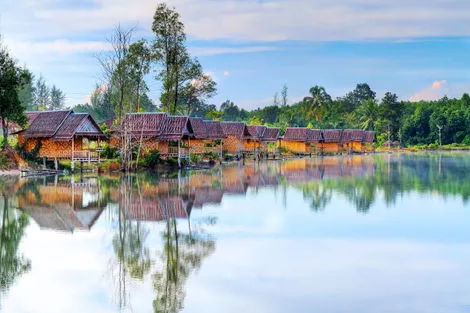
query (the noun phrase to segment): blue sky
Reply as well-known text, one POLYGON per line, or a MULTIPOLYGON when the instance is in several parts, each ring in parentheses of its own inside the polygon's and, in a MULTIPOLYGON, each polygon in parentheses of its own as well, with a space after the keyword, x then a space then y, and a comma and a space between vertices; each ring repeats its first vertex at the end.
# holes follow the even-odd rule
MULTIPOLYGON (((323 85, 333 97, 342 95, 359 83, 367 81, 380 97, 387 91, 396 92, 401 99, 435 99, 443 96, 460 97, 463 92, 470 92, 470 63, 468 59, 470 48, 470 25, 468 21, 470 2, 458 0, 397 1, 361 0, 274 0, 270 1, 234 0, 173 0, 167 2, 181 13, 186 28, 191 52, 200 59, 206 72, 210 72, 218 83, 218 95, 209 101, 218 105, 226 99, 230 99, 240 106, 251 109, 271 103, 273 95, 287 83, 290 102, 300 100, 314 84, 323 85)), ((42 74, 50 84, 55 84, 67 93, 67 104, 83 103, 96 84, 102 83, 96 55, 109 49, 106 40, 116 23, 137 27, 136 39, 143 37, 151 39, 151 20, 158 0, 93 0, 83 1, 61 0, 0 0, 3 4, 0 14, 0 33, 14 55, 37 74, 42 74)), ((151 78, 149 82, 152 98, 158 100, 161 85, 151 78)))

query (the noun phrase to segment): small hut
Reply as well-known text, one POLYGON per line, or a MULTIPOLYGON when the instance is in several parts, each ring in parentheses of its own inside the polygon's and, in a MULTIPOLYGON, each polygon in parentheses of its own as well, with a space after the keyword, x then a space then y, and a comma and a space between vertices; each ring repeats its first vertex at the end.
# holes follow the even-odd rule
POLYGON ((298 154, 311 154, 310 144, 308 140, 310 129, 303 127, 291 127, 287 128, 282 141, 282 147, 293 153, 298 154))
POLYGON ((277 143, 279 139, 279 128, 277 128, 267 127, 265 130, 261 139, 261 151, 265 153, 269 156, 270 153, 274 156, 278 154, 278 143, 277 143))
POLYGON ((18 132, 18 144, 24 146, 25 151, 31 151, 37 147, 39 148, 38 156, 47 159, 55 160, 56 168, 58 159, 66 159, 74 161, 87 162, 95 162, 99 161, 99 155, 95 150, 99 145, 99 141, 104 135, 100 128, 91 116, 86 113, 75 113, 71 110, 58 111, 31 112, 27 115, 30 117, 30 124, 28 128, 18 132))
POLYGON ((336 153, 341 153, 342 151, 342 130, 336 129, 323 129, 322 132, 323 144, 322 142, 321 148, 323 153, 333 154, 336 153))
POLYGON ((343 132, 342 136, 343 150, 345 150, 349 152, 349 153, 353 152, 360 153, 364 152, 364 135, 365 135, 363 130, 355 129, 344 129, 343 132))
POLYGON ((375 150, 375 145, 376 139, 375 132, 373 131, 364 131, 364 137, 363 141, 365 146, 365 150, 370 152, 375 150))
POLYGON ((250 125, 246 127, 246 133, 244 137, 243 142, 244 147, 243 149, 244 153, 256 155, 258 155, 260 151, 261 147, 261 141, 263 136, 266 129, 266 127, 261 125, 250 125))
POLYGON ((244 148, 244 144, 243 140, 245 135, 249 135, 248 134, 245 123, 239 122, 221 122, 221 126, 223 133, 226 138, 223 144, 223 149, 228 153, 240 155, 244 148))
POLYGON ((207 138, 207 130, 205 121, 201 118, 189 117, 189 123, 193 131, 193 136, 191 140, 189 145, 190 153, 197 154, 205 154, 205 146, 207 138))
POLYGON ((320 154, 323 152, 322 147, 322 143, 323 139, 322 135, 321 130, 317 129, 308 129, 307 136, 307 141, 306 139, 307 144, 309 144, 310 151, 311 153, 320 154))
POLYGON ((206 127, 206 134, 205 149, 205 153, 211 153, 219 155, 220 160, 222 158, 223 146, 224 139, 226 138, 223 132, 222 127, 220 121, 205 121, 206 127))
POLYGON ((162 133, 159 137, 159 149, 161 157, 173 157, 178 158, 178 165, 181 166, 181 159, 189 159, 189 149, 191 138, 194 138, 194 133, 188 117, 184 116, 168 116, 165 121, 162 133))
POLYGON ((114 132, 110 140, 110 145, 114 147, 120 147, 123 139, 128 140, 131 147, 134 148, 138 148, 141 154, 144 154, 152 150, 159 150, 159 136, 162 134, 166 119, 168 117, 166 113, 147 113, 132 113, 126 114, 121 124, 113 127, 114 132))

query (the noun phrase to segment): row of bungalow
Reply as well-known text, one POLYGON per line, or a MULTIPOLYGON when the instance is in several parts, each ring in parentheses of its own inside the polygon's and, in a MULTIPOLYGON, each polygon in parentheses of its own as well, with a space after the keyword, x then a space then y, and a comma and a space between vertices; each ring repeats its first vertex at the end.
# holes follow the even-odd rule
POLYGON ((106 137, 100 127, 88 113, 77 113, 71 110, 64 111, 28 112, 29 127, 14 131, 18 136, 18 142, 27 152, 37 149, 40 157, 53 160, 66 159, 82 162, 100 162, 99 151, 102 141, 106 139, 111 147, 118 147, 124 143, 144 154, 152 150, 158 150, 162 158, 176 157, 178 160, 188 158, 192 154, 211 154, 222 158, 223 153, 239 156, 250 154, 257 156, 270 154, 275 155, 282 151, 298 154, 355 152, 365 152, 368 144, 375 142, 375 133, 359 130, 320 130, 292 127, 287 129, 284 136, 280 136, 280 129, 258 125, 247 125, 241 122, 206 121, 201 118, 182 116, 171 116, 166 113, 133 113, 125 115, 120 126, 109 123, 111 135, 106 137))

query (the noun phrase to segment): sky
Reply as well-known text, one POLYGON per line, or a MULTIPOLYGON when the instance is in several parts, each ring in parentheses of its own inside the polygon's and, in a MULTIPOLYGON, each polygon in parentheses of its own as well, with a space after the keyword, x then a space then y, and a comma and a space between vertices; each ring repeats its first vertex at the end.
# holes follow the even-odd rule
MULTIPOLYGON (((395 92, 403 100, 433 100, 443 96, 460 97, 465 92, 470 92, 470 63, 467 58, 470 51, 470 24, 468 20, 470 2, 463 0, 336 0, 169 0, 168 4, 180 12, 188 38, 188 45, 192 55, 198 57, 207 73, 211 74, 218 83, 218 94, 208 102, 219 105, 228 98, 245 109, 254 109, 272 103, 273 95, 287 85, 289 102, 300 101, 312 86, 321 85, 334 97, 341 96, 354 88, 357 83, 367 82, 380 98, 387 91, 395 92)), ((42 75, 50 85, 55 84, 66 93, 68 106, 85 102, 95 85, 104 83, 97 57, 109 49, 107 40, 118 23, 125 27, 136 27, 135 40, 142 38, 152 39, 151 22, 158 1, 152 0, 0 0, 0 31, 4 42, 18 60, 32 70, 37 76, 42 75)), ((148 81, 151 98, 158 102, 161 84, 150 75, 148 81)))

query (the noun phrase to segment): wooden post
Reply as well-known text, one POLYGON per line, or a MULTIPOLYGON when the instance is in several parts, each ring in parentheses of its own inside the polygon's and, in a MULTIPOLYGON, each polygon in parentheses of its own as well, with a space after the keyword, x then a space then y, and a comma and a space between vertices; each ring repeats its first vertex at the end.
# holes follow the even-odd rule
POLYGON ((46 169, 46 159, 47 158, 43 157, 43 169, 46 169))
POLYGON ((54 158, 54 167, 57 172, 58 169, 58 162, 57 158, 54 158))
POLYGON ((71 159, 71 170, 73 173, 74 169, 74 136, 72 136, 72 144, 71 159))

